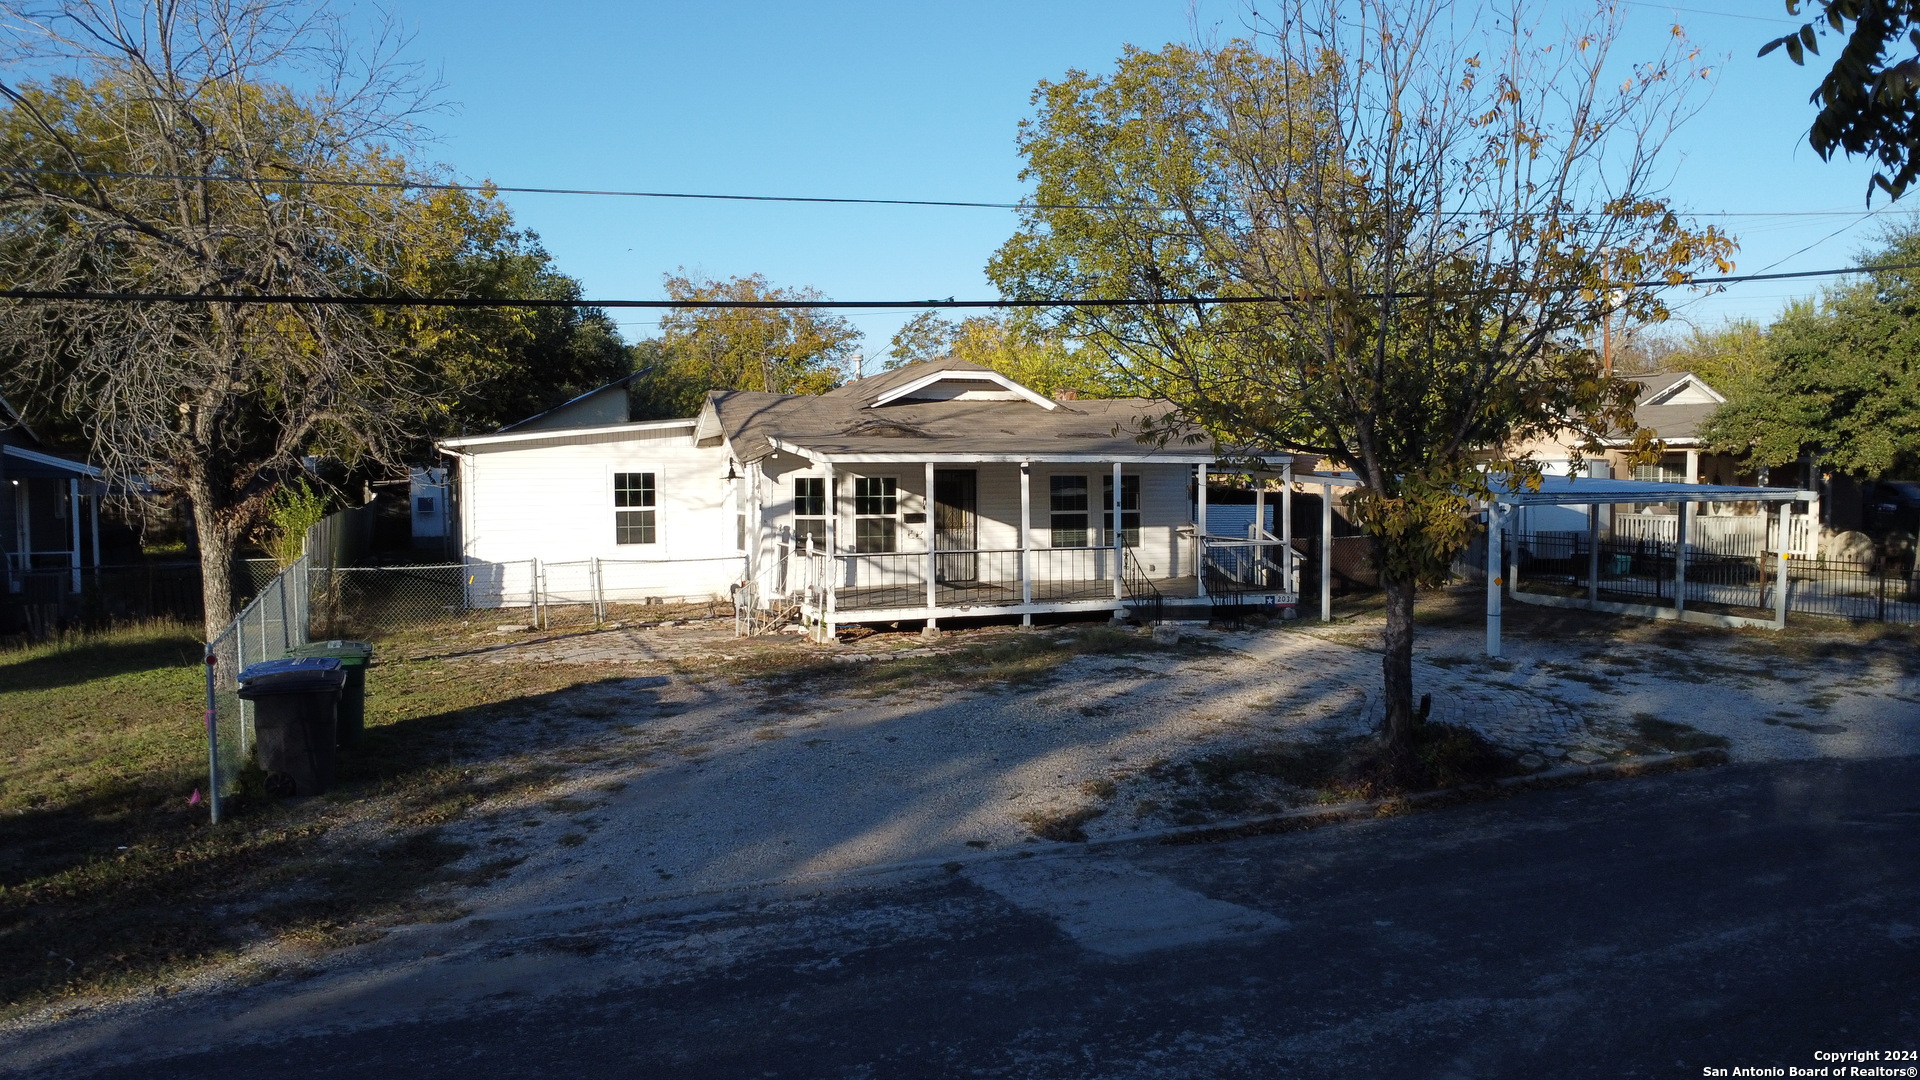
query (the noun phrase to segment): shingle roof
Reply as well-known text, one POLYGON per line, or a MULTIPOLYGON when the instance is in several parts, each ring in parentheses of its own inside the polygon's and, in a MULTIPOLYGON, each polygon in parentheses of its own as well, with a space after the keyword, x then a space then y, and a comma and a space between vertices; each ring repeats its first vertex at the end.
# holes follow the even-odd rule
POLYGON ((937 371, 992 371, 983 365, 962 360, 947 360, 906 364, 843 385, 821 396, 828 398, 845 398, 857 400, 864 404, 870 404, 889 391, 937 371))
POLYGON ((1643 428, 1651 430, 1663 440, 1696 440, 1704 424, 1720 407, 1716 404, 1642 406, 1635 411, 1636 422, 1643 428))
POLYGON ((772 439, 824 455, 943 455, 947 454, 1098 455, 1126 460, 1155 457, 1210 456, 1210 445, 1173 443, 1161 451, 1134 438, 1146 419, 1165 415, 1170 405, 1139 398, 1064 401, 1050 410, 1028 401, 959 400, 899 403, 871 409, 868 404, 890 390, 939 370, 988 370, 977 365, 943 362, 907 365, 818 396, 779 395, 746 391, 713 391, 707 397, 712 419, 743 460, 756 460, 772 452, 772 439))
POLYGON ((1626 377, 1631 381, 1639 385, 1641 389, 1635 403, 1641 405, 1669 389, 1679 382, 1689 377, 1689 372, 1661 372, 1626 377))

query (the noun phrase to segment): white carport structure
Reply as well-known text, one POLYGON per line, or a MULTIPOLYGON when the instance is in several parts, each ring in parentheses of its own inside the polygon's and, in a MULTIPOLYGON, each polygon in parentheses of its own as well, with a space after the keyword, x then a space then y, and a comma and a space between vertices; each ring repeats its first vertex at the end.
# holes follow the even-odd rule
MULTIPOLYGON (((1812 503, 1818 496, 1811 491, 1545 475, 1538 490, 1510 490, 1496 494, 1488 508, 1486 653, 1490 657, 1500 657, 1503 595, 1525 603, 1599 611, 1720 626, 1784 628, 1788 603, 1788 547, 1795 502, 1812 503), (1778 515, 1771 591, 1762 580, 1753 592, 1763 602, 1771 592, 1772 619, 1688 610, 1689 525, 1703 503, 1757 503, 1778 515), (1677 539, 1672 546, 1672 606, 1600 600, 1602 573, 1599 508, 1631 504, 1678 504, 1677 539), (1518 586, 1520 534, 1507 526, 1516 511, 1527 506, 1584 506, 1587 510, 1584 581, 1574 574, 1576 583, 1585 585, 1585 597, 1523 592, 1518 586)), ((1654 580, 1656 597, 1665 583, 1654 580)))

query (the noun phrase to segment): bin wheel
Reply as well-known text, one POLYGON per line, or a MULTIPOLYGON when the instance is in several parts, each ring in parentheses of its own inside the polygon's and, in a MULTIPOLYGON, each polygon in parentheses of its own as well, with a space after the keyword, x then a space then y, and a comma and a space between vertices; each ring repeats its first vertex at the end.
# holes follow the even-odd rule
POLYGON ((297 791, 297 785, 293 776, 289 773, 276 771, 268 774, 264 782, 265 790, 270 797, 283 798, 294 796, 297 791))

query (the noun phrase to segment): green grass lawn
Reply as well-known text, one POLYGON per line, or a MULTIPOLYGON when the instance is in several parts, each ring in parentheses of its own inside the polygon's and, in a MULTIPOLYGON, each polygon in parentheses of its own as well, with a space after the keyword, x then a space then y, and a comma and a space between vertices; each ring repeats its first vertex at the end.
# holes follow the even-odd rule
POLYGON ((187 627, 153 625, 0 653, 0 1016, 68 995, 166 983, 255 939, 286 938, 321 943, 355 939, 383 924, 435 915, 421 888, 474 877, 447 871, 465 850, 440 838, 437 829, 492 793, 540 783, 555 772, 528 749, 563 749, 571 734, 563 725, 516 725, 517 750, 501 751, 487 736, 503 724, 539 711, 573 687, 623 674, 606 666, 451 664, 439 661, 379 663, 369 672, 368 733, 361 749, 343 756, 339 786, 323 798, 277 803, 236 798, 218 827, 188 797, 206 784, 201 645, 187 627), (331 842, 335 829, 375 822, 382 838, 360 846, 331 842))
MULTIPOLYGON (((368 675, 367 730, 362 746, 342 753, 338 785, 324 797, 298 800, 230 799, 218 827, 188 797, 206 784, 202 651, 194 628, 156 624, 0 653, 0 1018, 59 998, 170 984, 259 940, 328 946, 369 939, 391 924, 450 916, 446 886, 481 882, 511 865, 509 859, 452 869, 467 851, 441 831, 491 795, 535 796, 572 765, 604 758, 608 732, 620 729, 621 680, 669 671, 778 694, 825 678, 844 691, 880 693, 933 682, 1042 682, 1072 656, 1153 648, 1141 636, 1088 626, 1027 635, 1003 628, 967 632, 938 651, 888 663, 832 664, 818 650, 786 636, 730 642, 724 655, 652 661, 650 666, 489 661, 485 656, 506 641, 465 622, 398 632, 380 640, 368 675)), ((918 635, 894 634, 859 643, 861 650, 887 652, 919 646, 918 635)))

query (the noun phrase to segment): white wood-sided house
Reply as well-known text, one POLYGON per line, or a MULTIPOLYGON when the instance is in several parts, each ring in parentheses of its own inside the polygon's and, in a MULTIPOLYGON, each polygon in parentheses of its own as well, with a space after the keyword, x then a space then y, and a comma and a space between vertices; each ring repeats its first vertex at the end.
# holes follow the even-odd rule
MULTIPOLYGON (((1174 619, 1222 601, 1288 608, 1296 602, 1297 578, 1290 542, 1256 527, 1240 537, 1207 535, 1204 481, 1215 457, 1205 442, 1145 444, 1134 435, 1163 405, 1140 399, 1056 401, 976 364, 946 361, 907 365, 815 397, 717 390, 696 418, 626 422, 626 388, 618 383, 497 434, 446 439, 439 445, 455 462, 458 531, 475 606, 530 604, 537 582, 546 597, 600 603, 732 595, 745 608, 793 614, 824 637, 839 624, 1108 611, 1174 619)), ((1279 454, 1254 463, 1277 476, 1291 470, 1291 459, 1279 454)))
POLYGON ((108 493, 100 468, 66 457, 47 448, 6 400, 0 398, 0 588, 9 594, 23 593, 31 577, 47 578, 46 571, 63 571, 59 578, 73 594, 83 590, 82 568, 97 568, 101 561, 100 500, 108 493))

